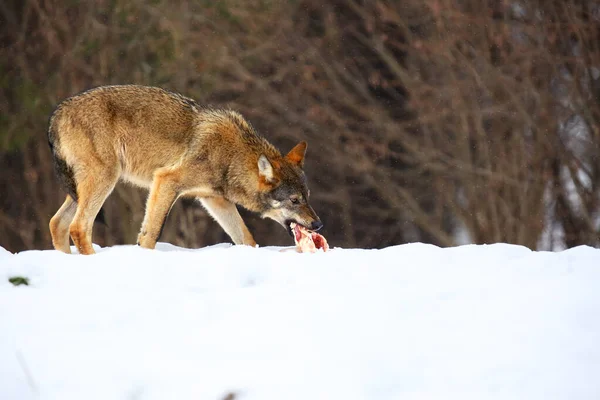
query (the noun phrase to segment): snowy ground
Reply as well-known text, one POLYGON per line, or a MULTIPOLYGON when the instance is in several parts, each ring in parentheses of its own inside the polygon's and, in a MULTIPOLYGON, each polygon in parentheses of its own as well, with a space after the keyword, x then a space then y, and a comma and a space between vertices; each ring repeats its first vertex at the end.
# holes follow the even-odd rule
POLYGON ((0 399, 103 399, 219 399, 234 391, 240 400, 377 399, 600 399, 600 250, 581 247, 558 253, 536 253, 522 247, 506 245, 466 246, 444 249, 422 244, 403 245, 380 250, 336 250, 323 254, 297 254, 270 247, 258 249, 224 245, 190 251, 162 243, 156 252, 125 245, 101 250, 94 256, 65 255, 54 251, 30 251, 13 255, 0 248, 0 399), (7 279, 18 275, 29 278, 30 286, 13 286, 7 279))

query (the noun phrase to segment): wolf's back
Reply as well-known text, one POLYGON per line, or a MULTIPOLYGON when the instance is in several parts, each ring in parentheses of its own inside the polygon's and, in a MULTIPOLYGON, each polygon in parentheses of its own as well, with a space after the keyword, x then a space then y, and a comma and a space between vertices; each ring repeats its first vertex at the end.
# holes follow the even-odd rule
POLYGON ((95 159, 102 163, 121 162, 126 174, 130 166, 134 170, 147 170, 179 156, 176 152, 184 147, 190 139, 194 119, 200 108, 192 99, 158 88, 133 85, 118 85, 94 88, 75 95, 61 102, 50 117, 48 132, 48 141, 54 160, 54 167, 59 181, 70 196, 77 201, 77 184, 73 168, 67 161, 87 157, 92 163, 95 159))

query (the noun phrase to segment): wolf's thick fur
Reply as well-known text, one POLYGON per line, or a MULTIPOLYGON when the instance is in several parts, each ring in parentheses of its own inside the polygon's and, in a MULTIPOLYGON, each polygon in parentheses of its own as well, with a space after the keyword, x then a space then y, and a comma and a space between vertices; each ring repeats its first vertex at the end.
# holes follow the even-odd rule
POLYGON ((154 87, 125 85, 100 87, 81 93, 62 102, 49 119, 48 141, 54 157, 57 174, 69 196, 49 223, 54 248, 70 254, 69 234, 80 254, 92 254, 92 228, 94 220, 105 200, 120 179, 150 189, 145 216, 138 239, 141 247, 154 248, 165 220, 175 200, 180 196, 196 196, 236 244, 256 244, 238 212, 235 204, 277 221, 289 230, 289 222, 296 222, 311 229, 318 229, 323 225, 308 203, 308 191, 302 167, 306 148, 306 142, 299 143, 285 157, 264 138, 258 135, 249 123, 238 113, 234 111, 201 107, 192 99, 154 87))

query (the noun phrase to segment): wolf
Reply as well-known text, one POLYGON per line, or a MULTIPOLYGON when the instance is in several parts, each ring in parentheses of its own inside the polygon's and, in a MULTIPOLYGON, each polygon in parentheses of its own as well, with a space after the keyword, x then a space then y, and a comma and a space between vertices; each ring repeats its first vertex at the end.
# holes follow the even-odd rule
POLYGON ((49 120, 48 140, 58 178, 67 193, 65 201, 50 221, 49 227, 54 248, 70 254, 69 235, 80 254, 93 254, 92 229, 94 221, 106 199, 120 180, 149 189, 144 218, 137 242, 143 248, 154 249, 166 218, 176 200, 182 196, 196 198, 236 244, 257 245, 239 213, 236 205, 276 221, 291 233, 291 223, 297 223, 312 231, 320 230, 323 224, 309 203, 309 191, 303 168, 307 144, 304 140, 290 150, 285 156, 255 130, 241 114, 232 110, 199 106, 197 102, 180 94, 156 87, 133 85, 100 86, 70 97, 58 105, 49 120))

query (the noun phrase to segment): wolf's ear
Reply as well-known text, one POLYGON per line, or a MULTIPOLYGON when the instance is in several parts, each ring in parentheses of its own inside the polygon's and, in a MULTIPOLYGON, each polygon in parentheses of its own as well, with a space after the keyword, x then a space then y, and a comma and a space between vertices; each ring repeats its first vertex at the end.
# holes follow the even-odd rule
POLYGON ((294 148, 292 148, 286 156, 286 159, 292 163, 297 165, 302 168, 304 163, 304 159, 307 146, 307 143, 304 141, 299 142, 294 148))
POLYGON ((266 182, 273 182, 274 180, 274 173, 273 168, 271 164, 264 154, 259 156, 258 162, 258 166, 259 176, 263 178, 266 182))

